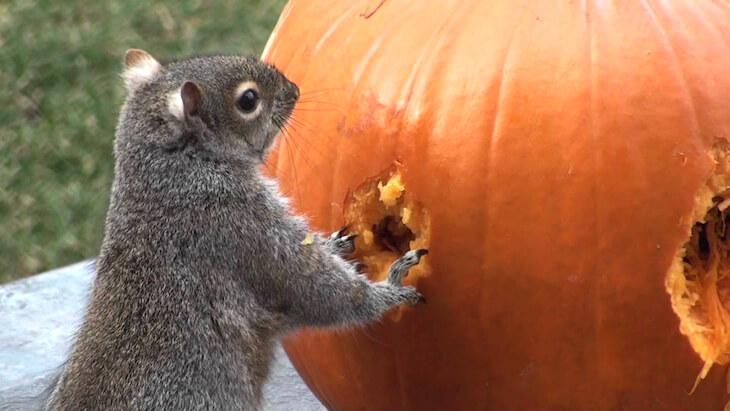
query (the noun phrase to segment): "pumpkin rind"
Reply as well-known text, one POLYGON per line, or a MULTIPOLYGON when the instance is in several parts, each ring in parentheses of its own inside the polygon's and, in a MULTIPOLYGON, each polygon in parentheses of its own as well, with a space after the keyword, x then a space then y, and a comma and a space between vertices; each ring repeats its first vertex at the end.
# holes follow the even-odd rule
POLYGON ((292 0, 285 9, 263 55, 301 87, 302 95, 291 130, 268 161, 284 192, 317 230, 334 231, 343 224, 343 203, 349 192, 399 161, 406 190, 429 210, 431 218, 430 275, 416 282, 429 303, 405 312, 398 323, 388 320, 359 329, 335 332, 305 331, 285 340, 287 354, 314 392, 329 408, 346 410, 511 409, 659 409, 700 410, 721 409, 727 400, 723 367, 715 367, 691 396, 687 394, 703 364, 681 332, 663 282, 677 250, 687 239, 696 195, 715 166, 708 153, 715 140, 730 136, 730 6, 706 1, 524 2, 463 0, 429 1, 386 0, 368 19, 364 15, 381 1, 292 0))

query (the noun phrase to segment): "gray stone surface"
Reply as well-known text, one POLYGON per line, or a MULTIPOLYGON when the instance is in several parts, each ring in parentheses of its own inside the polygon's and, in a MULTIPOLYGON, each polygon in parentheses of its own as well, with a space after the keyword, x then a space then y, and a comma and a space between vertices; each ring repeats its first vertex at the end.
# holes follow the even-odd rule
MULTIPOLYGON (((75 332, 80 322, 93 278, 93 261, 87 261, 5 285, 0 287, 0 410, 13 409, 29 409, 32 403, 27 400, 41 391, 67 356, 75 332)), ((270 379, 265 389, 265 410, 278 411, 290 410, 319 411, 325 409, 299 377, 280 346, 270 379)))

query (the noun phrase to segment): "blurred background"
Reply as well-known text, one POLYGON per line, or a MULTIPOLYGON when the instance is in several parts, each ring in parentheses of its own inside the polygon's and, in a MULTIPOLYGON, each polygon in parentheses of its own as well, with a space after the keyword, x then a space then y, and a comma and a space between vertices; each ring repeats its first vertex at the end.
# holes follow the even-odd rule
POLYGON ((167 4, 138 0, 100 1, 63 0, 7 0, 0 2, 0 284, 95 256, 100 245, 113 171, 113 134, 123 95, 122 83, 119 75, 125 50, 132 47, 145 49, 159 60, 193 54, 220 53, 260 54, 286 0, 246 0, 224 1, 181 0, 167 4))

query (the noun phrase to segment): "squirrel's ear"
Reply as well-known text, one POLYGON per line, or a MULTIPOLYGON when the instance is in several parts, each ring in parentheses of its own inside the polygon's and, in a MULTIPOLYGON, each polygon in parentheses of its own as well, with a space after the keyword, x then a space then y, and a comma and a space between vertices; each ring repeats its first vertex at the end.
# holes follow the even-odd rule
POLYGON ((161 64, 148 53, 139 49, 130 49, 126 51, 125 60, 125 66, 123 74, 127 91, 129 94, 141 84, 147 81, 156 73, 161 69, 161 64))
POLYGON ((194 117, 199 117, 199 112, 202 105, 202 97, 200 89, 195 82, 187 81, 180 87, 180 96, 182 104, 182 113, 185 121, 189 121, 194 117))

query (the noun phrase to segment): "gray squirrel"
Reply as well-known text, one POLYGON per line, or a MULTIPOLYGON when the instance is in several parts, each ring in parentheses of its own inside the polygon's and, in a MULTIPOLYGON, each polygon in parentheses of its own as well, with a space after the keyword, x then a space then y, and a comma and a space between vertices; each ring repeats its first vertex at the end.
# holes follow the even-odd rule
POLYGON ((427 250, 411 250, 392 264, 386 281, 372 282, 359 272, 359 265, 344 258, 354 250, 354 237, 343 229, 329 236, 317 235, 314 242, 304 241, 310 231, 304 219, 293 215, 274 182, 261 175, 260 167, 281 128, 286 123, 299 97, 299 88, 274 67, 253 57, 203 56, 161 64, 143 50, 128 50, 123 74, 127 93, 115 136, 115 177, 95 279, 85 317, 69 357, 45 407, 50 410, 185 410, 189 409, 252 410, 261 407, 262 387, 268 373, 276 338, 300 327, 348 327, 377 319, 386 311, 403 303, 413 306, 425 301, 422 295, 401 281, 427 250))

